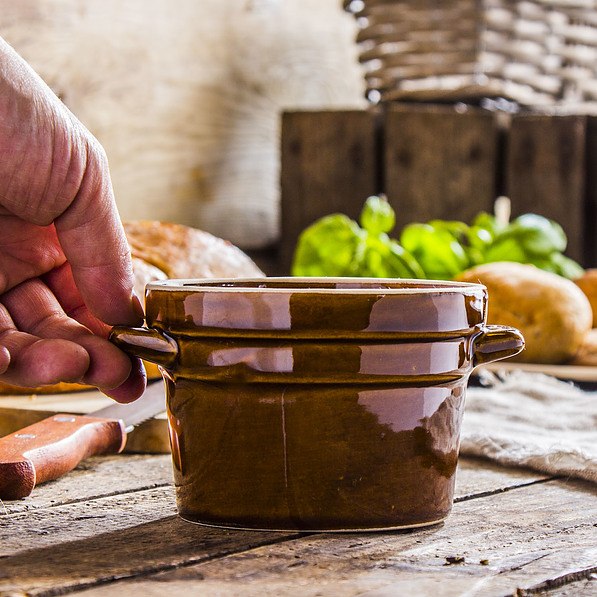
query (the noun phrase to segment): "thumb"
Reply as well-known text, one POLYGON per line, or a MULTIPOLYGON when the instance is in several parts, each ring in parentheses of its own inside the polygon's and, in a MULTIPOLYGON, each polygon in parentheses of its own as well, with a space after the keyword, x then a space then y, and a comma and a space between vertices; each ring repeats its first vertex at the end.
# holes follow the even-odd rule
POLYGON ((76 195, 65 211, 55 221, 56 232, 64 253, 70 265, 75 283, 87 308, 101 320, 111 325, 119 324, 136 325, 142 321, 143 315, 140 303, 133 291, 133 275, 130 251, 117 209, 111 184, 106 156, 98 142, 89 135, 90 139, 84 139, 87 148, 81 181, 76 195))

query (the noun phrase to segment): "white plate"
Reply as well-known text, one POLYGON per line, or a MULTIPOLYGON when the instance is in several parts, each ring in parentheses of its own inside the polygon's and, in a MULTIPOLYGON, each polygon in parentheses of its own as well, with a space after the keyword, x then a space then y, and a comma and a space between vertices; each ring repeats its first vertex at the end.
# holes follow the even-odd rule
POLYGON ((559 378, 565 380, 581 382, 592 382, 597 383, 597 367, 592 366, 566 365, 556 365, 529 363, 507 362, 497 362, 479 366, 476 371, 485 370, 494 372, 519 370, 536 373, 541 373, 559 378))

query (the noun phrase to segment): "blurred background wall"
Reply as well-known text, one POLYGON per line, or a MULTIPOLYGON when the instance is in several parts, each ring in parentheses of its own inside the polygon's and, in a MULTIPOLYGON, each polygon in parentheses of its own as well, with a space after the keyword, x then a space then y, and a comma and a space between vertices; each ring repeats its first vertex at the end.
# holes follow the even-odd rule
POLYGON ((340 0, 18 0, 0 0, 0 35, 13 45, 103 144, 108 154, 119 208, 123 219, 160 219, 196 226, 228 239, 246 249, 258 249, 274 242, 279 234, 279 118, 281 110, 297 108, 351 108, 363 106, 363 81, 354 40, 356 33, 353 17, 343 12, 340 0))

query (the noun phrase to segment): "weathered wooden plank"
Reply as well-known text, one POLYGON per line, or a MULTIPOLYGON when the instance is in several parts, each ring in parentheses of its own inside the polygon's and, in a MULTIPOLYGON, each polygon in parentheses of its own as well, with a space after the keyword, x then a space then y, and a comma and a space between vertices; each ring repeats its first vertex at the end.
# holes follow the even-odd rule
MULTIPOLYGON (((261 543, 281 542, 298 534, 245 532, 211 529, 185 523, 173 515, 174 504, 171 488, 160 488, 28 512, 0 518, 0 557, 4 556, 0 570, 0 590, 22 589, 34 594, 45 594, 47 590, 58 591, 166 570, 234 552, 242 552, 261 543)), ((473 460, 461 469, 461 486, 473 488, 476 478, 482 494, 533 479, 537 476, 516 472, 511 478, 509 469, 481 471, 473 460)), ((437 527, 426 531, 386 534, 345 535, 353 542, 355 537, 365 538, 369 546, 379 542, 381 549, 391 537, 407 542, 399 545, 395 549, 421 544, 442 528, 437 527)), ((455 506, 455 512, 465 504, 481 501, 469 497, 455 506)), ((489 528, 496 521, 490 518, 478 531, 489 528)), ((530 491, 530 487, 507 492, 516 493, 530 491)), ((484 517, 477 513, 474 517, 477 522, 484 517)), ((325 536, 336 543, 341 538, 325 536)), ((502 492, 490 499, 501 499, 502 492)), ((330 555, 335 552, 335 543, 331 547, 330 555)), ((451 517, 447 524, 453 526, 451 517)))
POLYGON ((586 143, 586 173, 584 227, 584 231, 583 235, 584 241, 584 265, 587 267, 597 267, 597 116, 592 116, 587 118, 586 143))
POLYGON ((303 229, 322 216, 336 212, 342 212, 357 220, 366 197, 379 191, 376 133, 376 115, 371 111, 346 110, 342 111, 326 111, 285 112, 282 116, 281 135, 281 241, 279 255, 281 273, 288 273, 297 239, 303 229))
MULTIPOLYGON (((0 516, 0 553, 10 554, 12 549, 28 549, 40 546, 35 537, 48 524, 52 530, 51 544, 72 540, 73 529, 67 523, 70 518, 77 520, 82 516, 86 517, 90 508, 96 510, 100 519, 110 516, 110 509, 119 510, 123 504, 132 511, 139 505, 141 522, 143 517, 143 505, 150 494, 157 505, 156 511, 173 513, 174 503, 169 456, 112 456, 89 459, 69 475, 55 481, 39 486, 31 496, 23 500, 4 502, 2 508, 4 516, 0 516), (22 531, 15 543, 11 543, 10 532, 17 525, 22 531), (54 527, 54 520, 65 520, 63 528, 54 527), (28 535, 34 538, 30 544, 25 540, 28 535)), ((545 477, 536 473, 507 469, 473 459, 462 459, 457 476, 456 500, 470 499, 475 495, 498 493, 514 488, 541 481, 545 477)), ((85 530, 78 522, 75 528, 85 536, 85 530)), ((110 524, 120 524, 110 519, 110 524)))
POLYGON ((520 114, 513 116, 509 131, 506 150, 505 192, 510 197, 514 216, 528 212, 539 213, 560 223, 568 235, 569 242, 567 254, 576 260, 583 261, 585 160, 586 117, 573 115, 520 114))
POLYGON ((81 587, 173 568, 239 551, 249 550, 257 546, 296 537, 298 533, 251 532, 222 530, 187 523, 174 514, 173 488, 169 487, 111 497, 0 518, 0 595, 13 591, 26 591, 29 595, 61 593, 73 587, 81 587))
MULTIPOLYGON (((102 533, 119 533, 142 524, 175 516, 176 511, 173 486, 164 486, 131 493, 113 495, 41 509, 34 509, 0 517, 0 558, 5 558, 24 550, 49 548, 48 553, 64 542, 89 539, 93 541, 96 536, 102 533)), ((2 569, 6 568, 3 561, 2 569)))
POLYGON ((481 210, 490 211, 496 196, 496 166, 498 158, 498 124, 492 113, 471 108, 463 112, 448 106, 417 106, 410 104, 396 104, 388 107, 385 119, 385 190, 389 200, 396 210, 398 229, 411 222, 423 222, 433 218, 469 220, 481 210))
POLYGON ((455 495, 455 501, 462 501, 473 498, 502 492, 547 480, 551 478, 541 473, 524 469, 505 468, 486 459, 466 457, 460 457, 456 478, 455 495))
POLYGON ((120 494, 167 486, 172 484, 171 455, 131 455, 125 456, 117 455, 91 458, 79 464, 77 468, 62 478, 37 486, 31 496, 20 500, 0 502, 0 522, 3 515, 15 514, 77 502, 93 500, 105 496, 120 494))
MULTIPOLYGON (((551 591, 549 593, 549 597, 594 597, 597 593, 597 575, 593 574, 589 579, 582 580, 551 591)), ((532 593, 527 591, 526 596, 523 591, 519 597, 527 597, 531 595, 537 595, 537 592, 532 593)))
POLYGON ((516 597, 529 597, 533 595, 549 593, 550 597, 594 597, 597 593, 597 565, 591 568, 573 572, 550 578, 542 582, 524 589, 519 590, 516 597))
POLYGON ((312 535, 231 555, 149 577, 85 591, 85 595, 99 597, 118 590, 119 595, 157 595, 167 592, 184 594, 247 595, 355 596, 364 594, 385 595, 499 596, 541 588, 549 579, 560 578, 561 589, 569 578, 573 582, 591 578, 597 562, 597 529, 594 524, 597 514, 596 492, 587 486, 554 481, 485 498, 470 500, 456 504, 452 515, 443 526, 405 533, 330 535, 312 535))

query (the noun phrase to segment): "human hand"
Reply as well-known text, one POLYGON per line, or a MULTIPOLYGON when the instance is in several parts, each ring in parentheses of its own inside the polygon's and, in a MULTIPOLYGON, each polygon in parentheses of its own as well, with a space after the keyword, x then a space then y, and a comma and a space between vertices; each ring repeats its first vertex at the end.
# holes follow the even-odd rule
POLYGON ((113 324, 138 325, 143 319, 141 304, 134 294, 130 253, 115 204, 105 153, 99 144, 10 46, 0 39, 0 380, 14 385, 37 386, 66 381, 95 385, 117 401, 126 402, 140 396, 145 386, 145 375, 141 361, 129 357, 106 339, 113 324))

